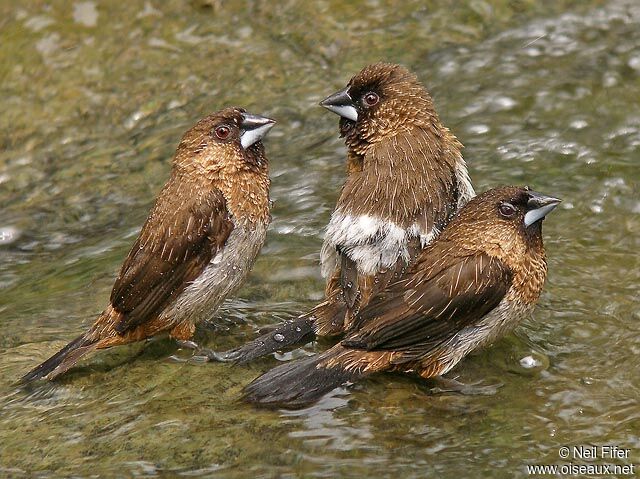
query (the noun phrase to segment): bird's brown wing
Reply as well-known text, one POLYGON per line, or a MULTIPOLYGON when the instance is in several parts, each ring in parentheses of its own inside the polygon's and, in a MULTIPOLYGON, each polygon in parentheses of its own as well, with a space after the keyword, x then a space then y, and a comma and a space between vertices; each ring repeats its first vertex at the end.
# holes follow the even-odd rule
POLYGON ((511 273, 504 263, 483 253, 462 252, 444 242, 439 242, 428 248, 404 279, 393 283, 382 293, 373 298, 361 312, 356 332, 343 341, 343 346, 356 349, 405 351, 409 357, 425 352, 449 338, 462 328, 477 321, 497 306, 504 297, 511 283, 511 273))
POLYGON ((205 193, 199 193, 187 198, 183 204, 175 199, 185 197, 176 190, 181 187, 174 181, 166 185, 122 267, 111 294, 111 302, 114 309, 122 314, 122 320, 115 326, 118 332, 123 333, 155 317, 196 278, 225 243, 233 228, 222 193, 218 189, 205 193))

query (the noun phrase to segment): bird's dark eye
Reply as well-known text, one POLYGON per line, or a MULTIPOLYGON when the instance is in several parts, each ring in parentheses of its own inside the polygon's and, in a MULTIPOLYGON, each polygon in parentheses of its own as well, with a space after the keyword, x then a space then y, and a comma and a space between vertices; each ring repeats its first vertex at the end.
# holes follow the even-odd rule
POLYGON ((501 203, 499 206, 499 211, 502 216, 506 218, 510 218, 514 216, 515 215, 517 211, 515 207, 509 203, 501 203))
POLYGON ((367 92, 363 97, 363 101, 364 105, 370 107, 376 105, 379 101, 379 96, 374 92, 367 92))
POLYGON ((215 130, 215 134, 219 139, 224 140, 228 138, 231 132, 231 128, 225 125, 221 125, 223 126, 218 126, 215 130))

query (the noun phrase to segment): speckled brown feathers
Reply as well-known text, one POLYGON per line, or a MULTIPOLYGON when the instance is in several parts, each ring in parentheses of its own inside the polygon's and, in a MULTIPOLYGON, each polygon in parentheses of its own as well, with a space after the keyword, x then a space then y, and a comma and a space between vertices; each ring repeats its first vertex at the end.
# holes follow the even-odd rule
MULTIPOLYGON (((326 300, 297 320, 298 327, 307 328, 311 321, 316 334, 323 336, 341 335, 353 329, 355 316, 374 294, 400 275, 420 250, 434 239, 459 208, 475 194, 460 152, 462 145, 439 120, 429 93, 411 72, 399 65, 377 63, 366 67, 352 78, 345 89, 325 99, 320 105, 342 116, 338 127, 347 147, 347 177, 326 232, 321 254, 322 272, 326 279, 326 300)), ((282 331, 277 330, 235 350, 224 353, 220 357, 243 362, 293 344, 299 337, 284 335, 284 329, 292 329, 285 324, 282 331), (286 338, 282 341, 272 341, 273 334, 286 338)))
POLYGON ((327 297, 331 298, 336 289, 341 292, 343 301, 325 303, 330 310, 344 309, 345 322, 336 329, 335 321, 329 325, 323 318, 336 316, 334 310, 327 314, 317 308, 316 328, 319 334, 336 334, 352 328, 352 316, 366 304, 369 298, 410 262, 416 252, 431 241, 463 204, 474 195, 460 151, 462 146, 440 121, 428 92, 411 72, 399 65, 377 63, 366 67, 351 79, 347 87, 347 93, 357 113, 357 121, 342 117, 340 121, 340 130, 348 149, 348 174, 327 232, 322 256, 323 272, 327 277, 327 297), (378 97, 374 105, 367 104, 367 95, 378 97), (352 224, 360 225, 364 217, 366 224, 360 233, 352 224), (346 228, 355 233, 350 236, 346 228))
POLYGON ((449 139, 438 138, 437 134, 416 125, 412 130, 404 130, 377 142, 369 147, 365 156, 366 167, 349 175, 342 190, 337 206, 341 210, 354 215, 370 215, 389 221, 405 229, 416 223, 421 231, 431 231, 433 227, 442 228, 458 209, 459 192, 456 177, 456 166, 460 159, 459 146, 453 137, 449 139))
POLYGON ((275 368, 253 382, 246 389, 246 399, 260 404, 273 405, 279 404, 299 406, 304 401, 311 401, 344 382, 381 371, 415 372, 425 378, 446 373, 471 351, 491 343, 515 327, 533 308, 542 290, 547 270, 541 231, 541 219, 558 204, 559 200, 533 192, 526 188, 504 187, 491 190, 471 200, 449 224, 437 240, 423 250, 407 271, 372 298, 356 317, 354 327, 342 342, 320 355, 301 364, 300 375, 295 362, 275 368), (282 388, 277 379, 283 375, 290 382, 282 388))
MULTIPOLYGON (((207 117, 199 122, 185 134, 180 143, 174 161, 174 170, 179 176, 178 181, 189 181, 195 188, 215 186, 224 196, 228 209, 237 221, 248 224, 270 221, 269 212, 268 195, 270 184, 268 173, 268 163, 262 142, 258 141, 244 150, 238 142, 238 135, 242 134, 242 117, 244 110, 235 108, 227 108, 214 115, 207 117), (212 127, 222 121, 235 129, 225 143, 220 144, 218 139, 212 137, 212 127)), ((179 199, 185 194, 189 194, 190 186, 186 184, 181 187, 183 191, 177 191, 179 199)))
POLYGON ((184 135, 175 155, 170 179, 161 191, 149 216, 122 266, 111 293, 110 303, 89 330, 25 376, 24 381, 45 377, 51 379, 69 369, 81 356, 94 349, 101 349, 143 339, 165 332, 178 339, 189 340, 194 333, 196 321, 206 314, 211 315, 223 299, 240 285, 250 268, 264 240, 270 218, 268 165, 260 139, 273 125, 273 120, 251 115, 238 108, 228 108, 201 120, 184 135))
MULTIPOLYGON (((346 348, 369 351, 378 350, 396 351, 391 364, 410 363, 413 370, 416 358, 423 358, 468 327, 476 326, 504 300, 518 311, 533 307, 541 292, 547 272, 540 222, 525 228, 523 221, 529 195, 528 190, 512 187, 505 187, 489 191, 472 200, 447 227, 437 241, 426 247, 405 274, 372 299, 359 315, 357 329, 341 343, 346 348), (500 205, 506 202, 520 209, 514 217, 506 218, 499 214, 500 205)), ((512 320, 517 321, 521 316, 514 313, 512 320)), ((486 325, 488 329, 498 324, 486 325)))
POLYGON ((431 96, 414 74, 398 64, 377 63, 365 67, 348 82, 348 93, 358 111, 358 120, 354 121, 341 117, 339 125, 340 134, 345 138, 349 159, 348 166, 349 172, 362 170, 371 145, 400 133, 412 132, 414 128, 422 129, 433 143, 428 154, 438 155, 438 151, 451 154, 451 162, 455 163, 460 155, 461 144, 441 123, 435 109, 431 96), (380 98, 377 104, 369 108, 361 102, 364 94, 374 91, 380 98))
POLYGON ((234 227, 226 207, 226 200, 219 189, 205 190, 197 189, 190 195, 179 194, 183 182, 173 181, 167 184, 156 204, 149 220, 144 226, 125 261, 111 293, 111 306, 122 316, 114 328, 121 334, 149 320, 161 311, 196 278, 226 241, 234 227), (175 198, 183 199, 177 205, 175 198))

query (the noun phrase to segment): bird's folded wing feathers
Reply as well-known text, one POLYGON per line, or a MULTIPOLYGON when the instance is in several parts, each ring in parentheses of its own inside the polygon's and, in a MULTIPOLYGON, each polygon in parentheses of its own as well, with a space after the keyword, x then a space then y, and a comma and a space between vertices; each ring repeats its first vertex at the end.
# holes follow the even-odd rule
MULTIPOLYGON (((165 191, 160 197, 125 261, 111 293, 111 305, 123 317, 116 326, 118 333, 123 333, 155 317, 197 277, 225 243, 233 228, 222 192, 216 189, 204 195, 196 195, 178 206, 159 203, 172 200, 173 193, 165 191)), ((170 183, 165 189, 173 188, 170 183)))
POLYGON ((429 258, 441 256, 427 268, 420 262, 414 266, 410 278, 391 283, 386 291, 372 299, 360 315, 358 331, 343 341, 343 346, 356 349, 373 350, 394 350, 414 353, 428 350, 450 337, 462 328, 477 321, 497 306, 504 297, 511 283, 511 273, 504 263, 483 253, 476 253, 457 256, 449 250, 435 246, 429 258))

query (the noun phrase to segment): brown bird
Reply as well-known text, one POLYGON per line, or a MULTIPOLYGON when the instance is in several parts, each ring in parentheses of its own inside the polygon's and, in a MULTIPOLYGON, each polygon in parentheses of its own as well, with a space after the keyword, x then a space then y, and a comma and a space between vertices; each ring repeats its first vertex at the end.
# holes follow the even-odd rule
POLYGON ((475 194, 460 150, 462 146, 439 119, 429 94, 412 73, 400 65, 378 63, 366 67, 352 78, 346 87, 322 101, 320 105, 341 116, 339 129, 347 147, 347 178, 327 229, 321 253, 322 273, 327 278, 326 300, 311 311, 239 348, 212 356, 216 360, 245 362, 295 344, 311 340, 315 335, 326 336, 340 335, 353 328, 353 319, 358 310, 366 305, 370 297, 410 263, 417 253, 434 239, 457 211, 475 194))
POLYGON ((424 249, 411 267, 398 279, 391 282, 384 291, 372 298, 356 317, 356 328, 340 343, 322 354, 279 366, 258 378, 244 389, 247 401, 269 406, 302 407, 338 386, 383 371, 415 372, 424 378, 439 376, 450 370, 470 352, 493 342, 511 330, 532 311, 541 293, 547 271, 541 228, 542 218, 557 206, 560 200, 533 192, 527 188, 503 187, 488 191, 471 200, 449 224, 437 240, 424 249))
POLYGON ((268 163, 261 140, 274 124, 274 120, 249 114, 240 108, 227 108, 201 120, 184 135, 175 155, 170 178, 161 191, 136 241, 124 262, 111 293, 110 302, 91 328, 23 377, 24 381, 42 378, 52 379, 68 370, 84 355, 92 351, 137 341, 166 332, 175 339, 187 342, 193 337, 196 320, 212 313, 226 297, 240 286, 250 269, 265 239, 267 227, 270 222, 268 163))

